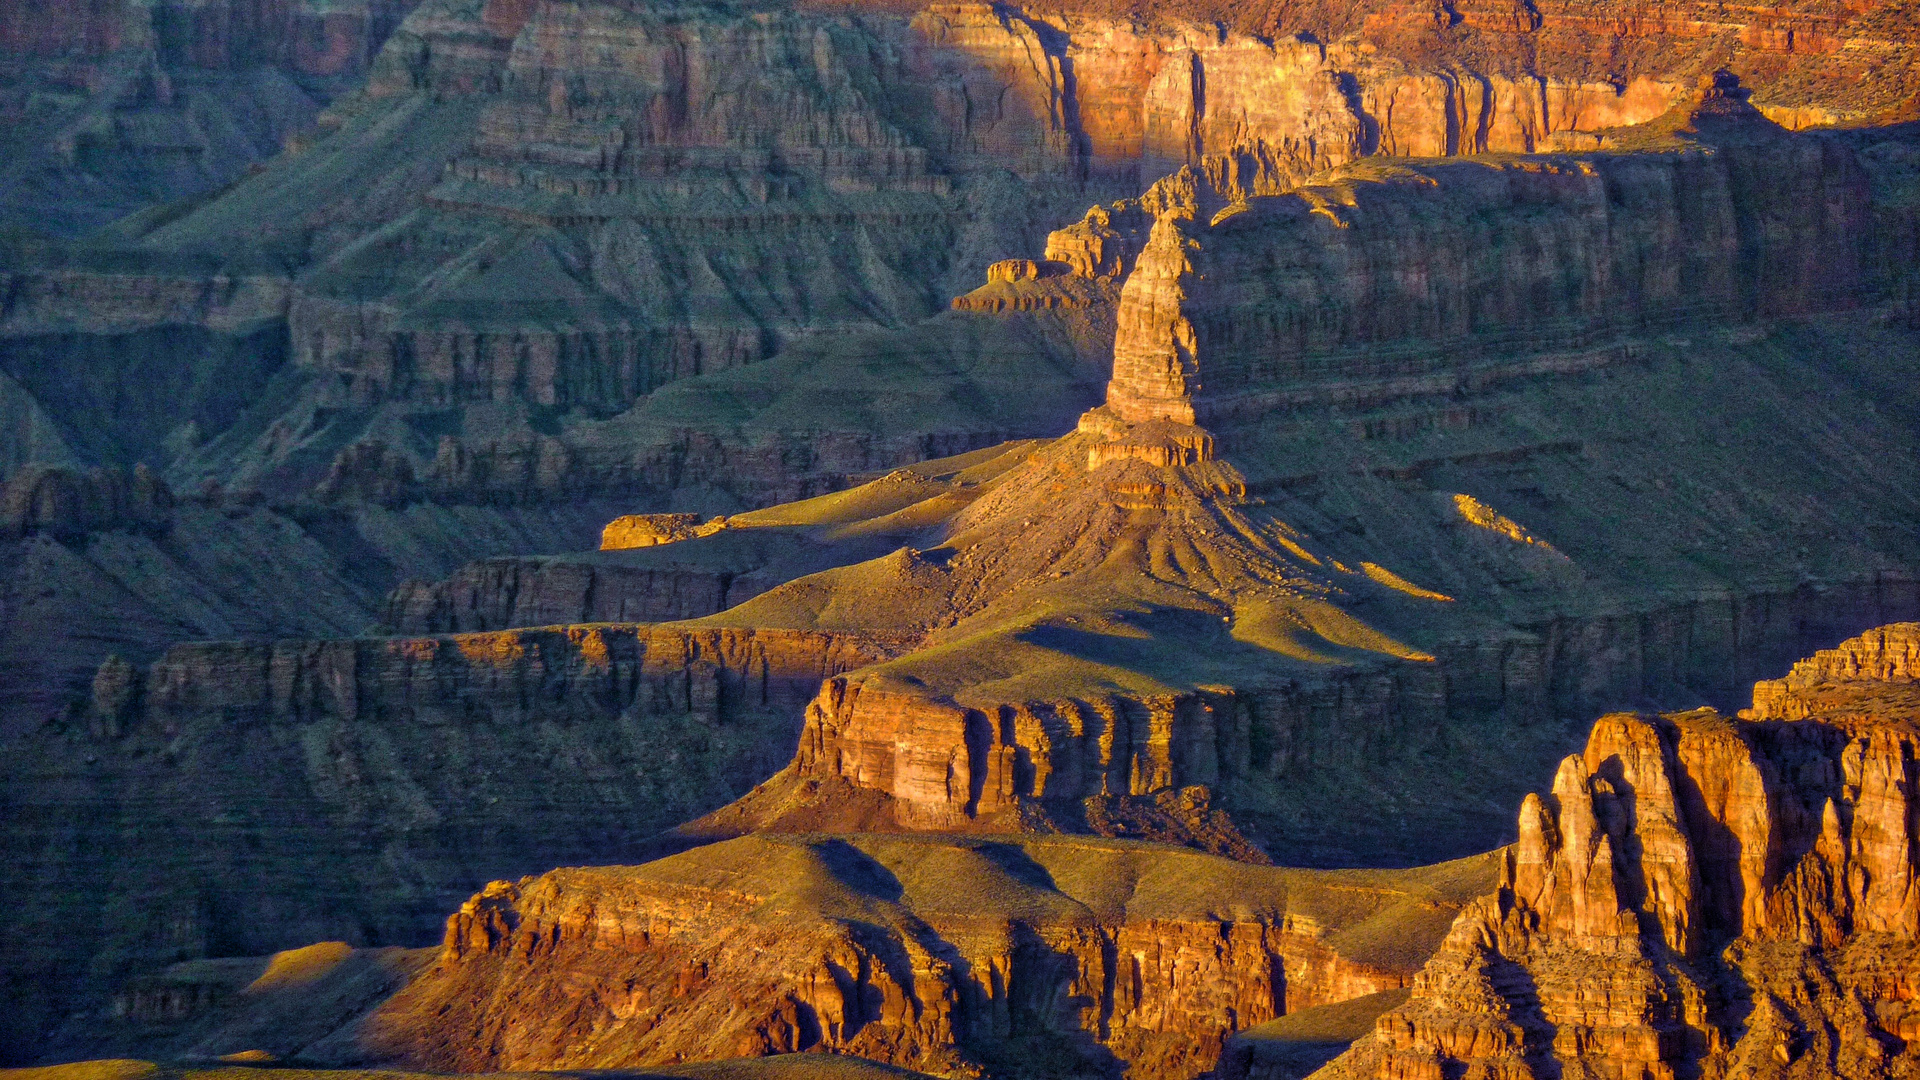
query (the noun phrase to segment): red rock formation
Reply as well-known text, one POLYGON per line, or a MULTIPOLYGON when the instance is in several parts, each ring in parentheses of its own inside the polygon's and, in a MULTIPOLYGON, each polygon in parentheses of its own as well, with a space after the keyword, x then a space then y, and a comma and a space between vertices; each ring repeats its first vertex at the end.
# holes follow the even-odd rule
POLYGON ((1913 779, 1920 700, 1909 669, 1920 648, 1920 623, 1887 626, 1799 664, 1787 679, 1758 685, 1748 721, 1729 721, 1707 710, 1658 718, 1611 716, 1597 723, 1585 751, 1564 761, 1549 796, 1527 798, 1498 892, 1469 906, 1414 986, 1413 1000, 1381 1018, 1375 1032, 1333 1067, 1335 1076, 1428 1077, 1466 1070, 1523 1078, 1563 1067, 1631 1078, 1744 1068, 1775 1076, 1810 1068, 1844 1076, 1884 1075, 1911 1067, 1907 1005, 1920 913, 1915 877, 1913 779))
POLYGON ((1712 91, 1693 123, 1722 144, 1662 156, 1553 159, 1533 163, 1422 166, 1373 178, 1338 177, 1281 197, 1218 208, 1226 198, 1189 173, 1162 182, 1162 209, 1121 297, 1109 407, 1128 421, 1255 415, 1305 383, 1412 374, 1473 359, 1586 350, 1644 326, 1712 315, 1729 319, 1850 307, 1870 296, 1887 268, 1868 259, 1871 230, 1867 177, 1850 151, 1832 140, 1788 136, 1753 112, 1721 120, 1712 91), (1467 220, 1506 221, 1552 253, 1535 261, 1495 223, 1489 233, 1459 228, 1467 220))
POLYGON ((1211 1067, 1225 1036, 1281 1012, 1401 985, 1400 960, 1369 960, 1365 926, 1406 938, 1416 954, 1463 892, 1483 880, 1483 858, 1452 865, 1427 885, 1426 872, 1343 875, 1256 868, 1169 849, 1061 839, 1000 843, 873 837, 790 839, 749 837, 638 867, 556 871, 536 879, 493 883, 449 919, 439 962, 362 1026, 360 1037, 375 1057, 441 1069, 634 1067, 690 1058, 823 1050, 945 1071, 1042 1053, 1061 1063, 1116 1061, 1156 1076, 1191 1077, 1211 1067))
POLYGON ((792 770, 799 778, 838 778, 891 797, 899 824, 915 829, 1018 828, 1020 806, 1031 799, 1073 802, 1106 796, 1143 796, 1196 786, 1215 785, 1222 780, 1217 745, 1235 740, 1228 730, 1246 715, 1231 693, 1181 695, 1141 700, 1011 703, 993 713, 835 678, 808 707, 806 725, 792 770))
POLYGON ((644 857, 651 837, 748 790, 790 758, 802 708, 824 678, 892 656, 897 644, 872 636, 621 625, 425 638, 200 643, 173 647, 144 671, 113 657, 100 666, 88 703, 11 741, 4 859, 31 869, 40 900, 35 914, 0 929, 8 975, 53 1001, 215 949, 260 953, 317 939, 412 941, 435 926, 452 900, 492 878, 533 872, 556 863, 644 857), (113 938, 65 935, 58 927, 108 921, 121 928, 113 938))

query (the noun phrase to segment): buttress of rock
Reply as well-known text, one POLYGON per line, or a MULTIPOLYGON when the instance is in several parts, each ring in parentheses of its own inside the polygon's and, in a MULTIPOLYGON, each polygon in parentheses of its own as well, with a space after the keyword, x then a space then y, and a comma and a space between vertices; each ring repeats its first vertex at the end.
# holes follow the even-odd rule
POLYGON ((1789 678, 1757 686, 1749 721, 1732 721, 1710 710, 1648 718, 1616 714, 1597 721, 1584 751, 1563 761, 1549 795, 1526 798, 1498 891, 1469 905, 1418 979, 1410 1003, 1382 1017, 1374 1033, 1329 1068, 1334 1077, 1547 1076, 1574 1069, 1601 1076, 1662 1078, 1741 1067, 1780 1076, 1809 1054, 1845 1077, 1885 1076, 1914 1067, 1913 973, 1920 949, 1920 885, 1915 876, 1915 760, 1920 751, 1912 657, 1920 654, 1920 624, 1895 624, 1798 663, 1789 678))

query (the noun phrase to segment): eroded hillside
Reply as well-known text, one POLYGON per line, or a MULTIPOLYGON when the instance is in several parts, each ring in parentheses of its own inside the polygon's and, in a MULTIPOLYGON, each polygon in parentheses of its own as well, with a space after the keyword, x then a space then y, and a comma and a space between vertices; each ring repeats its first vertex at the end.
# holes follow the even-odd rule
MULTIPOLYGON (((805 833, 959 833, 968 839, 846 841, 887 867, 913 853, 1116 852, 1143 838, 1206 850, 1224 875, 1295 875, 1255 864, 1411 866, 1509 841, 1512 804, 1609 708, 1733 707, 1753 680, 1869 627, 1918 616, 1914 268, 1920 251, 1910 14, 1901 4, 1763 11, 1397 5, 1172 9, 432 0, 419 5, 100 5, 42 24, 0 5, 21 168, 101 186, 87 213, 188 192, 75 241, 9 234, 0 257, 0 529, 4 851, 22 911, 2 929, 12 1042, 26 1047, 164 965, 342 938, 361 946, 424 945, 449 906, 490 879, 698 848, 840 864, 805 833), (239 80, 287 78, 308 97, 229 154, 202 106, 239 80)), ((400 1023, 391 1053, 441 1067, 610 1064, 829 1045, 941 1071, 996 1064, 984 1046, 1015 1031, 1096 1070, 1135 1060, 1189 1076, 1287 1003, 1228 956, 1237 997, 1189 1001, 1180 985, 1119 987, 1115 918, 1039 918, 985 952, 924 936, 935 906, 860 873, 871 941, 833 938, 843 896, 808 917, 841 1003, 776 963, 727 1000, 691 995, 643 1055, 624 1034, 570 1058, 619 973, 499 975, 522 905, 617 885, 615 872, 493 890, 412 996, 501 994, 472 1023, 530 1035, 510 1053, 400 1023), (611 979, 566 1015, 514 1011, 578 984, 611 979)), ((1249 918, 1181 910, 1208 934, 1286 952, 1292 908, 1277 900, 1249 918)), ((732 965, 697 918, 646 963, 732 965)), ((1016 907, 1100 907, 1019 865, 1016 907)), ((1354 983, 1354 994, 1399 986, 1421 958, 1399 959, 1354 983)), ((78 195, 21 184, 33 214, 78 195)), ((1298 986, 1347 970, 1337 946, 1298 986)), ((621 1023, 667 1003, 628 996, 621 1023)))

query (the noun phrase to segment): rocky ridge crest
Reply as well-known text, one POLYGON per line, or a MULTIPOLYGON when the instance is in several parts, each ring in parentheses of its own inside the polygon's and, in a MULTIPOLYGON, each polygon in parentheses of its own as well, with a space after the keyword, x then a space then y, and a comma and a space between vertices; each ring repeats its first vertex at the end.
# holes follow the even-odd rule
POLYGON ((1498 891, 1468 907, 1415 983, 1411 1002, 1381 1017, 1373 1034, 1330 1068, 1329 1076, 1428 1077, 1463 1070, 1523 1078, 1574 1067, 1607 1076, 1794 1075, 1885 1076, 1912 1068, 1911 975, 1920 920, 1914 878, 1914 692, 1903 660, 1920 644, 1920 623, 1879 628, 1802 664, 1785 680, 1757 685, 1754 708, 1733 721, 1708 711, 1653 718, 1614 716, 1599 721, 1584 752, 1563 762, 1549 795, 1527 797, 1498 891))

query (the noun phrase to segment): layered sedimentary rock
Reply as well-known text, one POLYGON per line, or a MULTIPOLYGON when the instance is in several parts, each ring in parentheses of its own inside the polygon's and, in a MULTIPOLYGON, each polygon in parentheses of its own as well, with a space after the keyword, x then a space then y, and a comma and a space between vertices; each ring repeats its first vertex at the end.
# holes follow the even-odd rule
POLYGON ((1175 849, 1061 838, 990 843, 866 836, 839 838, 743 838, 639 867, 569 870, 489 886, 450 918, 437 964, 359 1026, 359 1045, 370 1058, 442 1069, 636 1067, 681 1059, 823 1050, 946 1072, 981 1065, 1016 1074, 1119 1066, 1175 1078, 1209 1070, 1226 1035, 1286 1011, 1402 985, 1408 959, 1423 954, 1454 909, 1494 868, 1486 857, 1409 872, 1317 873, 1250 867, 1175 849))
MULTIPOLYGON (((682 13, 669 7, 438 0, 413 12, 376 63, 367 89, 326 116, 327 135, 193 213, 136 219, 113 234, 136 263, 209 247, 232 256, 261 243, 297 275, 262 317, 288 321, 291 357, 313 377, 302 409, 468 410, 479 404, 601 417, 627 409, 665 385, 762 361, 818 331, 910 325, 945 306, 996 259, 1042 252, 1041 234, 1091 198, 1112 198, 1183 164, 1228 198, 1276 193, 1325 168, 1373 155, 1446 155, 1592 145, 1608 129, 1652 120, 1686 97, 1710 63, 1732 62, 1773 112, 1887 107, 1860 87, 1904 85, 1896 32, 1848 18, 1778 13, 1749 26, 1669 13, 1633 31, 1663 45, 1626 56, 1614 46, 1624 33, 1581 13, 1459 14, 1446 34, 1391 6, 1347 27, 1263 28, 1264 39, 1171 21, 1149 28, 1090 14, 943 4, 915 12, 682 13), (1877 74, 1797 82, 1818 39, 1850 58, 1887 46, 1877 74), (590 56, 573 44, 591 37, 606 47, 590 56)), ((1085 275, 1118 278, 1146 237, 1146 225, 1105 209, 1044 253, 1085 275)), ((529 417, 600 490, 660 483, 655 462, 601 460, 591 429, 556 431, 529 417)), ((977 314, 1111 309, 1104 290, 1047 283, 955 304, 977 314)), ((324 478, 287 439, 255 441, 242 456, 267 459, 272 487, 303 491, 324 478)), ((423 475, 437 454, 433 439, 399 440, 372 424, 324 440, 382 439, 423 475)), ((527 429, 456 438, 466 454, 539 441, 527 429)), ((672 460, 706 432, 652 432, 652 456, 672 460)), ((505 484, 421 484, 430 497, 496 497, 505 484)), ((757 485, 749 463, 700 461, 739 491, 757 485)), ((183 275, 174 292, 217 292, 226 267, 183 275)), ((192 25, 267 26, 273 18, 196 12, 192 25)), ((949 450, 984 445, 961 426, 950 420, 937 434, 949 450)), ((1026 344, 1049 361, 1082 349, 1056 340, 1026 344)), ((195 463, 226 483, 237 470, 225 460, 195 463)), ((100 305, 74 302, 68 319, 85 322, 100 305)), ((50 292, 31 272, 20 285, 31 296, 50 292)), ((995 437, 1041 433, 1002 426, 995 437)))
POLYGON ((385 39, 413 5, 411 0, 357 0, 347 3, 317 3, 305 0, 218 0, 214 2, 166 2, 147 4, 110 0, 82 5, 37 5, 25 0, 13 0, 0 8, 0 53, 11 59, 26 57, 96 63, 121 50, 145 47, 157 50, 161 63, 170 68, 228 70, 263 64, 282 65, 299 74, 318 78, 363 73, 385 39))
POLYGON ((404 583, 389 596, 382 624, 397 634, 467 632, 570 623, 669 621, 710 615, 745 600, 774 583, 701 569, 638 569, 546 560, 501 559, 472 564, 439 583, 404 583))
POLYGON ((1281 197, 1221 206, 1228 197, 1188 172, 1168 180, 1150 236, 1122 293, 1109 406, 1126 420, 1252 417, 1288 400, 1302 384, 1411 376, 1505 356, 1538 357, 1601 351, 1621 338, 1696 319, 1731 321, 1842 309, 1867 301, 1913 261, 1913 252, 1875 251, 1869 178, 1850 148, 1836 140, 1789 136, 1739 100, 1737 87, 1713 86, 1686 118, 1700 142, 1662 154, 1615 155, 1417 167, 1333 177, 1281 197))
POLYGON ((235 180, 312 125, 325 100, 364 77, 387 36, 408 12, 415 0, 356 0, 348 3, 272 0, 140 3, 110 0, 85 4, 9 3, 0 7, 0 139, 8 148, 0 210, 11 226, 58 233, 85 233, 152 204, 194 196, 235 180))
POLYGON ((40 531, 70 540, 104 529, 127 528, 163 533, 171 526, 173 498, 165 483, 141 465, 131 475, 112 469, 83 473, 57 468, 31 466, 9 476, 0 491, 0 536, 14 539, 40 531))
POLYGON ((52 1001, 176 959, 261 953, 323 938, 377 945, 418 940, 460 896, 488 880, 574 862, 638 855, 649 836, 747 790, 791 756, 800 708, 825 677, 890 656, 894 643, 872 637, 775 631, 673 630, 628 625, 431 638, 176 645, 144 671, 117 657, 101 665, 88 704, 14 742, 5 859, 44 890, 42 904, 2 932, 10 988, 40 987, 52 1001), (62 929, 83 922, 111 926, 106 935, 77 937, 62 929))
POLYGON ((1334 1076, 1429 1076, 1469 1068, 1525 1077, 1567 1067, 1625 1076, 1749 1070, 1761 1074, 1883 1075, 1911 1068, 1911 974, 1920 913, 1914 902, 1912 772, 1916 695, 1907 662, 1920 640, 1920 624, 1888 626, 1801 664, 1787 679, 1757 686, 1755 707, 1736 722, 1707 711, 1658 717, 1609 716, 1596 725, 1585 751, 1563 762, 1549 795, 1527 798, 1498 892, 1471 904, 1416 982, 1410 1003, 1381 1017, 1374 1034, 1332 1067, 1334 1076))
MULTIPOLYGON (((135 806, 171 805, 178 838, 246 826, 182 795, 228 764, 183 767, 163 798, 94 774, 136 756, 99 748, 119 730, 145 731, 146 660, 181 637, 311 635, 328 641, 232 653, 254 673, 310 654, 353 667, 384 646, 348 644, 398 578, 453 578, 395 594, 395 628, 446 633, 535 622, 697 616, 772 584, 708 568, 583 569, 584 559, 455 569, 482 553, 587 548, 614 515, 669 508, 711 514, 832 491, 857 474, 1066 428, 1098 396, 1121 283, 1176 199, 1111 201, 1179 164, 1214 201, 1182 229, 1259 232, 1275 191, 1346 161, 1303 236, 1366 267, 1353 314, 1299 353, 1315 364, 1354 342, 1417 374, 1310 397, 1312 417, 1275 411, 1211 439, 1107 429, 992 522, 1006 573, 974 574, 942 551, 962 486, 885 526, 920 529, 880 581, 961 596, 951 611, 851 583, 827 603, 816 580, 745 616, 800 633, 892 633, 950 651, 904 670, 787 687, 780 731, 811 725, 793 785, 845 786, 879 825, 1045 826, 1164 836, 1253 856, 1256 842, 1312 861, 1405 859, 1436 830, 1464 849, 1500 839, 1512 760, 1559 757, 1568 719, 1605 707, 1719 700, 1768 655, 1796 654, 1914 609, 1910 335, 1874 309, 1917 234, 1901 193, 1912 152, 1894 135, 1780 142, 1777 168, 1740 170, 1711 146, 1616 162, 1420 168, 1373 186, 1354 157, 1631 145, 1607 126, 1660 116, 1709 66, 1729 61, 1782 121, 1899 115, 1901 18, 1656 9, 1641 52, 1598 11, 1362 9, 1319 41, 960 5, 898 15, 449 0, 422 7, 382 55, 370 84, 284 158, 205 204, 129 221, 87 257, 39 253, 8 277, 9 408, 72 431, 129 431, 111 446, 62 442, 67 467, 148 462, 186 494, 167 545, 114 519, 71 544, 42 531, 9 548, 9 691, 41 741, 8 790, 106 791, 70 835, 87 851, 135 806), (1085 552, 1150 533, 1129 523, 1153 514, 1239 528, 1160 471, 1214 465, 1206 483, 1277 557, 1286 604, 1206 582, 1218 544, 1186 525, 1128 552, 1159 591, 1113 606, 1052 591, 1051 509, 1100 470, 1085 552), (185 407, 174 383, 64 356, 156 356, 154 327, 211 353, 228 337, 265 342, 252 363, 204 369, 245 407, 185 407), (1465 302, 1394 282, 1387 247, 1434 279, 1470 265, 1518 328, 1505 344, 1455 333, 1465 302), (1001 588, 1066 606, 972 642, 950 625, 1001 588), (1636 244, 1662 281, 1624 276, 1562 196, 1636 244), (1487 242, 1538 236, 1593 275, 1564 281, 1487 242), (142 408, 54 413, 81 394, 24 379, 32 371, 85 372, 95 398, 142 408), (1493 217, 1454 231, 1354 216, 1412 206, 1493 217), (1665 228, 1737 249, 1731 263, 1672 264, 1665 228), (1523 356, 1493 373, 1426 361, 1497 344, 1523 356), (1752 273, 1782 228, 1801 236, 1810 261, 1752 273), (1033 257, 969 306, 949 301, 1010 255, 1033 257), (1712 303, 1691 316, 1664 281, 1697 270, 1712 303), (627 496, 581 529, 548 527, 607 490, 627 496), (1398 655, 1310 604, 1306 594, 1409 646, 1398 655), (1718 205, 1652 197, 1693 173, 1718 205), (1546 58, 1474 51, 1497 31, 1546 58), (1414 642, 1394 605, 1441 613, 1414 642), (1587 332, 1631 338, 1566 356, 1566 341, 1587 332), (1646 215, 1603 204, 1595 188, 1646 198, 1646 215), (1101 211, 1044 241, 1044 231, 1097 198, 1101 211), (1718 328, 1727 314, 1821 318, 1718 328), (1481 199, 1486 176, 1538 197, 1481 199), (1598 320, 1569 331, 1534 312, 1598 320)), ((473 680, 380 679, 343 697, 311 671, 275 692, 226 693, 226 662, 182 668, 169 724, 245 726, 297 701, 299 737, 281 731, 286 775, 333 760, 314 730, 347 701, 363 717, 492 717, 496 692, 539 737, 478 752, 517 776, 581 762, 538 716, 604 708, 534 651, 505 655, 473 680)), ((421 821, 486 821, 493 835, 443 846, 563 858, 576 804, 478 806, 417 745, 390 784, 380 746, 345 765, 328 797, 421 821)), ((176 838, 128 853, 110 901, 179 931, 159 953, 292 944, 221 939, 231 897, 299 894, 235 874, 192 895, 146 895, 176 838)), ((1128 319, 1188 318, 1224 380, 1268 347, 1266 324, 1134 306, 1128 319)), ((470 885, 479 871, 400 854, 352 886, 422 895, 470 885)), ((348 914, 369 941, 417 940, 419 904, 407 918, 348 914)), ((667 726, 667 755, 722 753, 704 722, 667 726)), ((98 868, 42 876, 37 854, 10 861, 55 894, 98 868)), ((712 786, 732 794, 780 765, 781 752, 712 786)), ((128 737, 156 770, 172 743, 128 737)), ((339 922, 259 919, 332 936, 339 922)), ((1186 273, 1164 260, 1138 286, 1186 273)), ((10 463, 51 451, 20 438, 10 463)))

